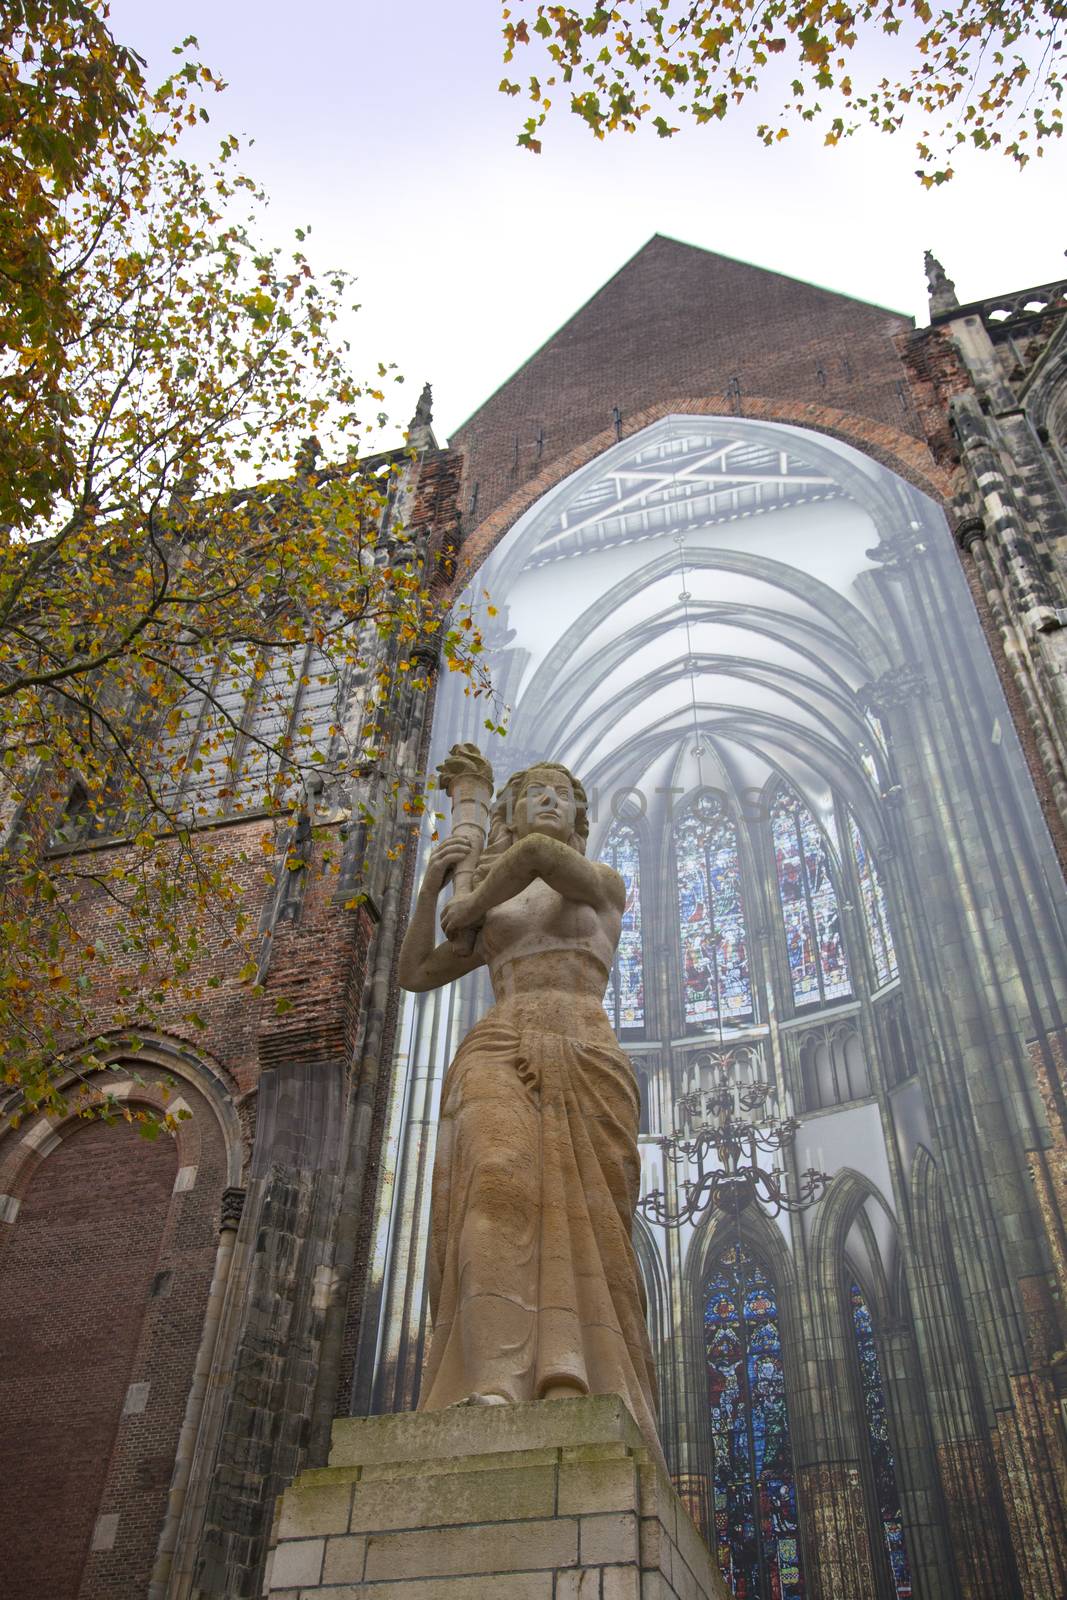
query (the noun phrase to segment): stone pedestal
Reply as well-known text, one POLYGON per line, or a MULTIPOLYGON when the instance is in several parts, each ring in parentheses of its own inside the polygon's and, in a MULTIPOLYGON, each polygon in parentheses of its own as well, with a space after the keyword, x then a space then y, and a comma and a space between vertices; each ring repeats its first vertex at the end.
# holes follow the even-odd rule
POLYGON ((689 1600, 729 1600, 715 1565, 666 1476, 653 1462, 637 1426, 618 1396, 601 1396, 503 1407, 459 1407, 439 1412, 336 1421, 329 1467, 304 1472, 278 1503, 265 1592, 274 1600, 497 1600, 689 1600))

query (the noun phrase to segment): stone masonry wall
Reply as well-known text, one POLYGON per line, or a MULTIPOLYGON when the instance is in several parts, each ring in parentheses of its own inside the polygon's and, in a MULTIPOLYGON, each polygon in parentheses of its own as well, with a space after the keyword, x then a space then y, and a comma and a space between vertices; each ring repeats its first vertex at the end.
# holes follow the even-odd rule
POLYGON ((727 1600, 725 1586, 706 1547, 617 1395, 515 1406, 453 1408, 445 1412, 338 1421, 329 1467, 304 1473, 279 1500, 267 1590, 274 1600, 510 1600, 727 1600))

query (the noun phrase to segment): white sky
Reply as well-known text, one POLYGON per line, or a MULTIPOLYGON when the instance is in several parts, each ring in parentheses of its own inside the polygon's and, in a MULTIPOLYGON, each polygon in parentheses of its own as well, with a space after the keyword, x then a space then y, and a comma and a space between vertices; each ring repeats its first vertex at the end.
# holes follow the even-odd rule
POLYGON ((767 151, 751 134, 758 115, 658 140, 652 131, 598 142, 566 111, 547 127, 544 153, 536 158, 513 144, 525 106, 496 92, 502 69, 497 0, 409 0, 401 7, 361 0, 179 0, 111 0, 112 31, 147 58, 153 81, 170 69, 169 47, 189 32, 199 38, 200 53, 231 85, 212 107, 212 139, 232 131, 256 141, 244 165, 271 195, 271 243, 286 243, 294 227, 311 225, 310 254, 317 267, 343 265, 356 275, 362 309, 350 332, 361 371, 378 358, 395 362, 408 381, 390 409, 403 426, 426 377, 434 383, 436 436, 444 439, 656 231, 926 319, 923 248, 939 254, 964 301, 1064 276, 1066 146, 1020 171, 996 155, 965 156, 952 183, 929 193, 920 187, 908 136, 861 135, 832 150, 806 129, 767 151))

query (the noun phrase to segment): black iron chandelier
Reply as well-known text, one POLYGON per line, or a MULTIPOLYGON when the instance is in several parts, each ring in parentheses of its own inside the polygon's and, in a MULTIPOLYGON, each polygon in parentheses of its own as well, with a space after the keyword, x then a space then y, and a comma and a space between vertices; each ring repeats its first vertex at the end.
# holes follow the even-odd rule
POLYGON ((743 1048, 702 1051, 693 1062, 705 1082, 675 1102, 675 1126, 683 1131, 656 1140, 669 1163, 688 1172, 673 1200, 660 1189, 649 1191, 637 1206, 649 1222, 670 1228, 695 1223, 709 1207, 736 1218, 756 1201, 773 1217, 782 1212, 795 1213, 810 1207, 821 1197, 830 1179, 812 1167, 791 1179, 783 1160, 775 1161, 792 1144, 800 1124, 796 1118, 779 1118, 763 1114, 774 1091, 771 1083, 740 1081, 740 1057, 751 1053, 743 1048))

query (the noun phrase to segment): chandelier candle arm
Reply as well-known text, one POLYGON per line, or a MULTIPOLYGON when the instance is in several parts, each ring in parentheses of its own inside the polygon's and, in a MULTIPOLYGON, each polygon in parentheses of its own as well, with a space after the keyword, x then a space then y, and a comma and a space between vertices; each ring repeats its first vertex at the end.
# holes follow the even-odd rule
POLYGON ((708 1053, 706 1064, 714 1080, 712 1088, 696 1088, 676 1101, 676 1123, 685 1129, 684 1134, 661 1137, 657 1142, 665 1158, 677 1168, 696 1166, 696 1175, 683 1178, 676 1211, 672 1211, 663 1190, 650 1190, 637 1207, 655 1225, 674 1228, 695 1224, 709 1207, 737 1216, 755 1200, 773 1216, 807 1209, 821 1197, 830 1179, 812 1167, 797 1176, 795 1193, 790 1194, 788 1172, 782 1167, 761 1165, 760 1155, 776 1156, 793 1142, 801 1124, 795 1117, 749 1120, 742 1114, 758 1113, 775 1092, 770 1084, 759 1082, 741 1086, 736 1082, 733 1051, 708 1053), (717 1159, 714 1167, 705 1164, 711 1154, 717 1159))

